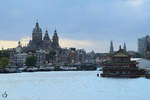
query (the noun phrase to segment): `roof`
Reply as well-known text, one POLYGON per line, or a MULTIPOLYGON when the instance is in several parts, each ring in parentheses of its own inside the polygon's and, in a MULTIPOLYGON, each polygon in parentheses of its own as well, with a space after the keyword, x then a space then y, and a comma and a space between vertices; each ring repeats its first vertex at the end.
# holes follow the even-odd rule
POLYGON ((119 57, 128 57, 128 55, 120 52, 118 53, 117 53, 114 55, 112 56, 119 57))
POLYGON ((130 55, 123 49, 119 49, 119 51, 118 51, 112 55, 114 56, 112 57, 128 57, 130 55))

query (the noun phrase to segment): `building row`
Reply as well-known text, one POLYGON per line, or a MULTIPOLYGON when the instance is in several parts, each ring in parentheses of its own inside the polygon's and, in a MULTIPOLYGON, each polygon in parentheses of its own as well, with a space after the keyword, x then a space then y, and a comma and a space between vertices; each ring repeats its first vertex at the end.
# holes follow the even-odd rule
POLYGON ((86 52, 84 49, 68 48, 61 48, 59 44, 59 39, 58 34, 56 29, 55 28, 53 36, 51 39, 50 37, 47 29, 45 32, 44 38, 43 35, 42 30, 38 22, 36 22, 36 24, 34 28, 33 27, 32 36, 32 41, 31 39, 27 46, 22 46, 20 40, 17 47, 12 49, 8 49, 10 54, 9 60, 10 58, 10 64, 14 66, 25 66, 26 58, 29 56, 35 56, 37 59, 37 66, 43 66, 49 64, 49 63, 54 64, 59 64, 63 65, 68 64, 78 64, 87 63, 91 63, 95 64, 96 62, 95 56, 95 52, 94 51, 87 53, 86 52))

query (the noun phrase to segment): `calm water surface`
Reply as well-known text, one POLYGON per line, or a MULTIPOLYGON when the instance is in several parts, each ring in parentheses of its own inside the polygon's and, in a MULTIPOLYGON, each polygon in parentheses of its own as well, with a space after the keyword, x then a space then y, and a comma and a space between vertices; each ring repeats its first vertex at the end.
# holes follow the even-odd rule
POLYGON ((87 71, 83 72, 79 71, 78 72, 72 71, 68 72, 42 72, 28 73, 8 74, 0 74, 0 100, 2 99, 7 100, 150 100, 150 81, 149 79, 141 78, 130 79, 112 78, 106 78, 96 77, 97 71, 87 71), (6 91, 8 95, 7 99, 2 98, 1 95, 6 91))

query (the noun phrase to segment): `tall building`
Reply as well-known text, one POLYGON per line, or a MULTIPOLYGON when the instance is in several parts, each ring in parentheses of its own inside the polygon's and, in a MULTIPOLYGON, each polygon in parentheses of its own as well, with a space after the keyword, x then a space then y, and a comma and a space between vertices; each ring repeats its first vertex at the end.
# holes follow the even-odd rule
POLYGON ((113 42, 111 40, 110 45, 110 53, 114 53, 114 51, 113 42))
POLYGON ((54 34, 52 40, 50 38, 48 32, 48 30, 45 31, 45 34, 43 38, 42 35, 42 29, 41 29, 39 24, 37 21, 36 24, 34 28, 33 27, 32 36, 32 40, 30 40, 30 41, 26 48, 25 47, 25 51, 31 51, 35 52, 36 50, 40 50, 41 49, 47 51, 51 51, 53 49, 60 49, 59 42, 59 38, 57 34, 57 32, 55 29, 54 34))
POLYGON ((142 56, 148 58, 146 57, 150 57, 150 36, 148 35, 144 37, 138 39, 138 51, 141 55, 142 56))

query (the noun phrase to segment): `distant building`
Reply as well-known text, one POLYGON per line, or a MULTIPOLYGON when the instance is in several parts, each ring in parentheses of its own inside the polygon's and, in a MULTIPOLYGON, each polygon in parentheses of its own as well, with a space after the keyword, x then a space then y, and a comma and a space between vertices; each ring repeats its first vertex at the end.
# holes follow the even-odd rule
POLYGON ((48 34, 48 30, 45 31, 45 34, 43 38, 42 35, 42 29, 40 27, 38 22, 37 21, 34 30, 33 28, 32 35, 32 40, 30 40, 29 44, 23 49, 27 52, 32 51, 36 52, 34 51, 39 50, 41 49, 47 51, 51 51, 53 49, 60 49, 59 42, 59 37, 58 37, 56 29, 55 28, 53 39, 52 37, 52 41, 50 38, 48 34))
POLYGON ((25 65, 25 62, 28 55, 27 53, 17 53, 19 54, 15 54, 15 64, 16 66, 20 66, 20 67, 25 65))
POLYGON ((143 37, 138 39, 138 51, 141 55, 142 56, 146 58, 149 58, 150 56, 150 36, 146 35, 148 36, 143 37))
POLYGON ((94 51, 90 51, 92 52, 88 52, 86 55, 86 63, 90 63, 95 64, 96 62, 96 55, 94 51))
POLYGON ((37 64, 38 66, 46 64, 46 56, 47 52, 44 50, 37 50, 36 52, 37 64))

